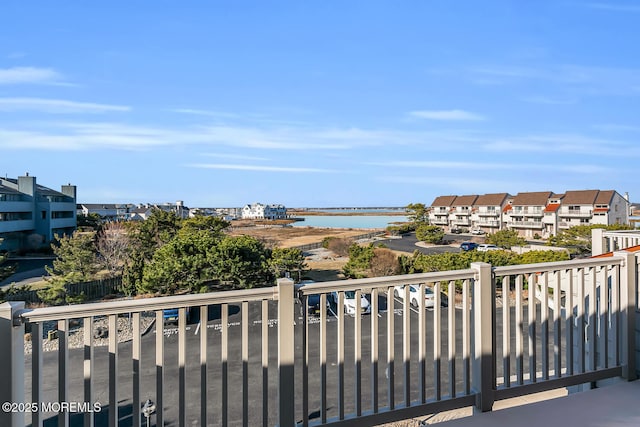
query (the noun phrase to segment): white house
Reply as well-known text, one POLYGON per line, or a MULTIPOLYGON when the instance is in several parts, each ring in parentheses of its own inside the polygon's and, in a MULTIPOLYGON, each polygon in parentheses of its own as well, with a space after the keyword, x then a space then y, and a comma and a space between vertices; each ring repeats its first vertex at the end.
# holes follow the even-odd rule
POLYGON ((267 219, 271 220, 280 219, 287 219, 287 211, 285 206, 280 204, 274 204, 266 205, 259 203, 255 203, 250 205, 245 205, 242 209, 241 215, 242 219, 267 219))

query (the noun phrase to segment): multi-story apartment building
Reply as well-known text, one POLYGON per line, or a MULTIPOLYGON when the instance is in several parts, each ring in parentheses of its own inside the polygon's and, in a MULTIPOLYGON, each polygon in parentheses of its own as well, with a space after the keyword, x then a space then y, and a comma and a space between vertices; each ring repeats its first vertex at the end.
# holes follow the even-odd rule
POLYGON ((602 191, 596 190, 585 190, 583 191, 568 191, 563 198, 561 207, 558 211, 558 229, 562 230, 576 225, 589 224, 601 224, 605 225, 616 224, 629 224, 629 205, 628 196, 624 197, 613 190, 602 191))
POLYGON ((512 200, 504 218, 504 228, 518 230, 519 234, 525 237, 534 237, 536 234, 545 238, 545 223, 542 221, 545 216, 545 209, 554 193, 547 191, 542 192, 536 192, 518 193, 512 200))
POLYGON ((501 229, 502 223, 502 214, 503 210, 507 205, 507 201, 510 196, 506 193, 492 193, 478 196, 473 207, 471 219, 472 223, 472 228, 476 229, 480 229, 486 232, 491 233, 501 229))
POLYGON ((457 196, 451 204, 449 219, 449 224, 454 228, 469 228, 471 225, 471 217, 473 208, 478 196, 476 195, 466 195, 462 196, 457 196))
POLYGON ((431 224, 446 227, 450 226, 449 222, 449 218, 450 212, 452 208, 452 204, 455 200, 457 196, 453 195, 448 196, 439 196, 432 202, 431 207, 429 214, 429 221, 431 224))
POLYGON ((261 203, 256 203, 249 205, 245 205, 242 209, 242 219, 267 219, 271 220, 280 219, 287 219, 287 211, 285 206, 280 204, 275 204, 265 205, 261 203))
POLYGON ((27 175, 16 178, 0 178, 0 240, 0 249, 8 250, 31 249, 49 245, 56 235, 69 235, 76 229, 76 187, 72 185, 63 185, 60 192, 51 189, 37 184, 36 177, 27 175))
POLYGON ((521 236, 531 238, 538 236, 546 238, 572 226, 584 224, 629 224, 629 206, 628 195, 622 196, 614 190, 583 190, 579 191, 568 191, 563 194, 556 194, 550 191, 518 193, 515 197, 504 193, 487 194, 478 196, 471 195, 461 196, 438 196, 430 206, 429 219, 432 224, 442 226, 448 231, 455 228, 481 229, 486 232, 493 232, 504 229, 517 230, 521 236))

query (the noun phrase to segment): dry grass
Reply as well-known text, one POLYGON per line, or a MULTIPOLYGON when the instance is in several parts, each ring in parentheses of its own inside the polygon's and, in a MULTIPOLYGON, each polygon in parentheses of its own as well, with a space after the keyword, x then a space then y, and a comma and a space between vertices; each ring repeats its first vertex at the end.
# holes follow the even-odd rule
POLYGON ((322 242, 325 237, 341 237, 348 238, 367 233, 367 230, 357 229, 337 229, 325 228, 303 227, 265 227, 255 226, 253 227, 235 227, 229 231, 229 235, 247 235, 255 237, 265 242, 270 246, 287 248, 302 245, 322 242))

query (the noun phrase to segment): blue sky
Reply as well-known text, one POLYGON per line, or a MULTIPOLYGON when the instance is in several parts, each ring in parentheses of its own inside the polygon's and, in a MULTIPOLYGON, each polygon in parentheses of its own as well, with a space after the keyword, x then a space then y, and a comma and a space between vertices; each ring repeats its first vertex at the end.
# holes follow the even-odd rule
POLYGON ((416 202, 429 204, 438 195, 552 190, 613 189, 640 200, 640 181, 634 179, 640 158, 640 56, 639 1, 472 1, 139 1, 102 2, 6 1, 0 7, 0 175, 14 177, 28 172, 53 189, 69 182, 77 185, 79 202, 163 202, 183 200, 187 206, 239 206, 257 201, 295 206, 400 206, 416 202))

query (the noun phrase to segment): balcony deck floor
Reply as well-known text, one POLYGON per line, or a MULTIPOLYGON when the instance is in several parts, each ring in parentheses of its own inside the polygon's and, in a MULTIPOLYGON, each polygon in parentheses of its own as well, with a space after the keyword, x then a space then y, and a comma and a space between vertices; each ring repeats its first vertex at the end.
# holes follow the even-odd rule
POLYGON ((597 427, 609 426, 622 427, 640 426, 640 380, 630 382, 621 382, 592 390, 570 394, 563 397, 482 413, 438 423, 441 427, 485 427, 508 426, 529 427, 562 425, 566 426, 597 427))

